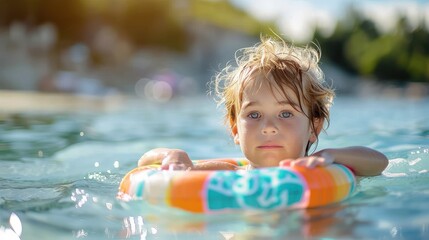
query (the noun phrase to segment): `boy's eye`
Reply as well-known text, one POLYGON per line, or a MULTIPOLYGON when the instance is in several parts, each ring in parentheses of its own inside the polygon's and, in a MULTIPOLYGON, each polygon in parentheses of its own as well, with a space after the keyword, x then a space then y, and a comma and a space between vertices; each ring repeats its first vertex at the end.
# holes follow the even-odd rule
POLYGON ((278 115, 282 118, 288 118, 292 116, 293 115, 289 112, 285 111, 282 112, 278 115))
POLYGON ((261 115, 257 112, 253 112, 248 115, 248 117, 252 119, 258 119, 260 116, 261 115))

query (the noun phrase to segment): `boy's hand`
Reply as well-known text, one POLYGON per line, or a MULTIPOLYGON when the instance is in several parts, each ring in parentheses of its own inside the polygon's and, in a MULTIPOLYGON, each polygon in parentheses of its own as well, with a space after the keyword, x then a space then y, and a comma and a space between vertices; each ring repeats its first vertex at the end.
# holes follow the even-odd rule
POLYGON ((325 152, 319 153, 321 152, 319 152, 309 156, 296 159, 288 159, 282 160, 279 164, 279 166, 292 166, 290 167, 297 166, 301 166, 305 167, 312 168, 320 166, 327 166, 335 162, 334 161, 333 156, 325 152))
POLYGON ((157 148, 147 152, 140 158, 138 162, 138 166, 144 166, 148 165, 157 164, 161 165, 160 170, 189 170, 194 168, 194 166, 188 155, 185 151, 179 149, 157 148))

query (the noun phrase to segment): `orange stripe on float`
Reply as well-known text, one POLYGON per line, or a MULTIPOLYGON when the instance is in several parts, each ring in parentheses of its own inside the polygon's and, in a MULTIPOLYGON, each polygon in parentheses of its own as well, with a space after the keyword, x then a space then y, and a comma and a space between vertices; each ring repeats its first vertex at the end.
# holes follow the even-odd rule
POLYGON ((318 179, 324 183, 322 190, 321 188, 321 193, 323 197, 320 199, 322 200, 317 206, 328 204, 334 202, 335 202, 336 183, 333 177, 331 172, 327 168, 323 167, 324 168, 319 168, 320 172, 320 179, 318 179))
POLYGON ((171 182, 169 193, 166 200, 170 206, 175 207, 194 212, 204 212, 204 201, 206 200, 204 194, 205 183, 211 171, 192 171, 192 175, 188 172, 183 172, 183 174, 179 174, 174 176, 171 182))
POLYGON ((325 168, 319 167, 313 169, 309 169, 302 167, 297 167, 294 169, 302 174, 302 176, 306 179, 309 192, 308 207, 314 207, 323 205, 331 203, 335 201, 335 182, 329 171, 325 168))

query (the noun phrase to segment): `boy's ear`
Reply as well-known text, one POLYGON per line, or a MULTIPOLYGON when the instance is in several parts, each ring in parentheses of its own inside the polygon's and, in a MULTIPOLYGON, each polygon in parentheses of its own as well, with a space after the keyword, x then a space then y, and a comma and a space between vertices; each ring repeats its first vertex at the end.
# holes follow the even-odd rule
POLYGON ((313 132, 312 130, 311 134, 310 139, 309 139, 311 143, 313 143, 317 141, 317 138, 323 128, 324 120, 324 119, 319 118, 315 118, 313 121, 313 122, 315 129, 316 132, 313 132))
POLYGON ((231 132, 232 135, 234 139, 234 143, 238 145, 240 144, 239 140, 238 129, 237 131, 237 127, 236 125, 232 127, 231 132))

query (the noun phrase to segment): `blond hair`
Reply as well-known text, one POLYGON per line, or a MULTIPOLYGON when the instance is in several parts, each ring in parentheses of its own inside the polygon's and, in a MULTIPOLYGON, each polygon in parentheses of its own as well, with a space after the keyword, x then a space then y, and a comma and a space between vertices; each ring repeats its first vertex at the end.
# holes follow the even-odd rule
POLYGON ((254 46, 237 50, 235 59, 237 66, 233 67, 230 63, 220 72, 214 77, 214 89, 218 99, 217 100, 219 104, 224 104, 226 109, 225 120, 229 125, 231 130, 236 126, 237 116, 241 107, 242 97, 244 88, 250 83, 254 83, 256 74, 264 74, 271 88, 276 87, 283 93, 288 100, 292 102, 292 100, 286 93, 285 89, 288 88, 292 90, 298 99, 297 109, 304 113, 311 123, 312 130, 316 132, 316 130, 312 120, 316 119, 325 120, 329 126, 329 111, 334 95, 333 89, 326 85, 323 72, 319 67, 320 53, 320 49, 308 46, 304 47, 300 47, 288 44, 278 36, 278 39, 261 36, 261 42, 254 46), (308 106, 308 114, 305 113, 303 106, 308 106))

